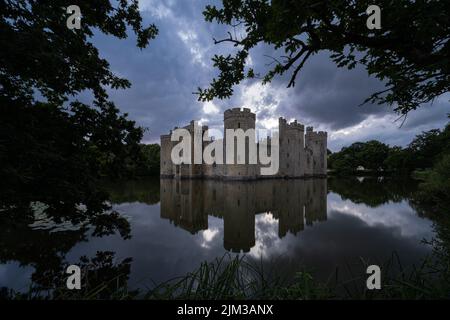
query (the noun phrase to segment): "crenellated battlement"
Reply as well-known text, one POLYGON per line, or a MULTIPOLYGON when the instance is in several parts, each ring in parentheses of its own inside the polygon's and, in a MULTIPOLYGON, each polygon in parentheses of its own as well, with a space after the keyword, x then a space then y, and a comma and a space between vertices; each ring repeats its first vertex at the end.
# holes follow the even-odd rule
MULTIPOLYGON (((178 129, 185 129, 189 131, 189 132, 193 132, 194 130, 195 125, 197 122, 197 127, 200 128, 201 131, 204 132, 210 128, 206 125, 204 125, 200 126, 197 121, 193 120, 191 120, 189 124, 182 127, 175 126, 172 131, 171 129, 168 135, 169 137, 172 135, 172 132, 178 129)), ((161 138, 165 137, 166 135, 161 135, 161 138)))
POLYGON ((297 120, 292 121, 294 122, 288 123, 287 123, 286 119, 285 119, 281 117, 279 119, 279 124, 281 128, 281 126, 286 130, 297 130, 304 131, 304 125, 300 123, 297 122, 297 120))
POLYGON ((327 132, 323 131, 313 132, 315 131, 307 131, 306 134, 306 138, 310 140, 322 140, 327 139, 327 132))
POLYGON ((171 140, 172 130, 171 130, 169 134, 161 135, 160 137, 161 141, 165 140, 163 141, 169 140, 169 141, 171 140))
POLYGON ((250 118, 254 120, 256 119, 256 114, 251 112, 252 111, 248 108, 242 108, 244 109, 238 108, 231 108, 233 109, 229 109, 225 110, 224 114, 224 118, 225 120, 229 118, 239 117, 240 118, 250 118))
MULTIPOLYGON (((311 125, 307 127, 296 120, 289 122, 281 116, 278 120, 279 127, 277 144, 273 144, 271 136, 265 137, 258 141, 256 149, 257 153, 267 146, 271 156, 278 152, 279 159, 277 172, 273 176, 279 178, 284 177, 293 178, 317 176, 324 177, 327 173, 327 131, 315 131, 311 125)), ((237 180, 247 180, 265 178, 257 171, 264 166, 259 163, 237 163, 220 165, 208 164, 181 166, 173 164, 171 158, 171 151, 174 145, 170 140, 171 134, 161 136, 161 175, 182 178, 198 177, 237 180)), ((248 108, 232 108, 224 111, 224 131, 229 129, 234 130, 241 129, 245 131, 256 127, 256 115, 248 108)), ((201 146, 202 151, 214 141, 211 137, 203 137, 206 141, 202 140, 201 146)), ((188 129, 192 134, 196 123, 192 121, 188 125, 182 128, 188 129)), ((222 154, 226 155, 226 139, 222 137, 220 145, 223 147, 222 154)), ((204 125, 197 125, 200 130, 196 133, 205 133, 209 126, 204 125)), ((244 159, 248 159, 251 148, 246 146, 244 159)))

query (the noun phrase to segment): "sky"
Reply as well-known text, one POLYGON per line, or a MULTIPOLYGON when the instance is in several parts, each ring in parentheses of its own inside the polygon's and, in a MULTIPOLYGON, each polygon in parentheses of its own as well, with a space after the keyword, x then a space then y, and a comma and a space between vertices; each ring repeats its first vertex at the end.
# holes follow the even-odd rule
MULTIPOLYGON (((312 56, 298 76, 294 88, 287 88, 288 76, 278 77, 272 83, 265 85, 256 80, 247 80, 235 87, 234 94, 230 99, 199 102, 195 93, 198 87, 206 88, 217 72, 211 60, 214 55, 232 53, 235 48, 226 43, 215 45, 213 39, 227 38, 227 31, 238 32, 220 24, 205 22, 202 12, 207 4, 221 5, 219 0, 140 0, 140 10, 145 23, 155 23, 159 30, 158 36, 143 50, 137 49, 135 36, 131 33, 128 39, 117 39, 101 34, 96 34, 92 41, 99 50, 101 56, 109 61, 111 69, 114 73, 131 81, 132 87, 125 90, 109 90, 110 98, 124 112, 140 126, 147 128, 143 139, 143 143, 159 143, 159 135, 168 133, 170 129, 188 124, 193 119, 212 128, 220 128, 223 124, 223 111, 230 108, 249 108, 256 113, 257 128, 276 129, 280 115, 289 121, 296 119, 301 123, 328 132, 328 148, 334 152, 354 142, 375 139, 391 145, 406 146, 418 133, 435 128, 443 128, 448 121, 447 115, 450 111, 449 93, 409 114, 404 124, 395 120, 399 117, 386 105, 359 105, 371 94, 384 87, 377 79, 369 77, 363 67, 350 70, 337 68, 326 51, 312 56)), ((271 47, 261 45, 251 51, 247 63, 261 74, 268 70, 272 61, 268 56, 276 57, 278 53, 271 47)))

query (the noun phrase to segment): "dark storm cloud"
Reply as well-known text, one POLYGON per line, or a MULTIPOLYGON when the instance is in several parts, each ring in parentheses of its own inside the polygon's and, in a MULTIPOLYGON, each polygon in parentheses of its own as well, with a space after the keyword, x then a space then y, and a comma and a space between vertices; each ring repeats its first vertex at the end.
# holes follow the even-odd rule
POLYGON ((294 93, 292 99, 281 104, 280 109, 288 114, 302 114, 309 119, 315 122, 325 124, 331 129, 336 130, 359 123, 369 115, 374 114, 382 114, 388 111, 387 106, 382 106, 367 104, 363 106, 358 106, 372 93, 382 88, 381 84, 376 80, 368 77, 366 71, 361 68, 352 70, 338 69, 335 65, 329 58, 327 53, 322 53, 312 58, 299 76, 296 85, 293 89, 294 93))
MULTIPOLYGON (((133 82, 131 89, 110 92, 112 100, 138 124, 149 129, 144 138, 144 142, 158 142, 160 135, 174 127, 187 124, 192 119, 202 120, 212 127, 222 126, 222 112, 229 107, 247 107, 258 111, 257 120, 273 120, 279 117, 296 118, 305 123, 337 134, 329 139, 331 148, 335 150, 356 140, 377 139, 393 144, 405 145, 419 131, 443 126, 446 122, 445 112, 450 112, 448 99, 441 99, 432 106, 411 113, 401 130, 392 120, 394 116, 387 106, 370 105, 358 106, 370 94, 384 87, 379 81, 369 77, 364 69, 358 68, 353 70, 339 69, 330 61, 328 53, 322 53, 312 57, 299 76, 295 88, 287 89, 288 75, 276 79, 266 88, 255 87, 255 81, 247 81, 235 88, 235 95, 229 100, 215 100, 206 107, 192 94, 199 86, 204 88, 217 73, 212 66, 211 58, 214 54, 231 52, 236 49, 226 44, 214 45, 212 39, 226 36, 226 26, 205 22, 202 13, 206 5, 220 2, 211 0, 180 1, 140 0, 140 7, 145 23, 155 23, 161 31, 156 39, 151 41, 149 47, 143 50, 136 49, 134 36, 122 41, 101 35, 95 36, 94 43, 99 49, 101 54, 111 63, 111 70, 133 82)), ((250 62, 255 71, 263 74, 273 63, 272 57, 280 57, 278 53, 268 46, 260 45, 251 52, 250 62)))
MULTIPOLYGON (((337 130, 358 124, 370 115, 379 116, 388 114, 394 115, 392 107, 368 103, 363 104, 364 100, 377 91, 384 89, 384 85, 378 80, 368 76, 367 71, 361 67, 349 70, 336 67, 329 57, 329 52, 324 52, 311 57, 296 79, 296 83, 294 88, 289 89, 289 98, 282 101, 278 107, 278 113, 284 115, 288 118, 292 117, 301 119, 303 118, 316 124, 320 124, 332 130, 337 130)), ((440 99, 432 106, 427 106, 427 116, 423 120, 435 121, 442 119, 445 112, 449 112, 448 99, 440 99)), ((266 65, 270 62, 268 56, 278 57, 276 53, 267 49, 263 51, 258 50, 252 55, 254 64, 263 69, 267 69, 266 65)), ((291 72, 282 77, 276 78, 271 85, 276 88, 285 88, 290 80, 291 72)), ((419 112, 413 112, 409 115, 422 123, 427 121, 421 121, 415 115, 419 112)), ((417 125, 417 120, 410 125, 417 125)))
POLYGON ((201 119, 203 114, 202 105, 193 93, 201 83, 207 83, 213 75, 213 70, 209 62, 210 56, 207 46, 212 46, 211 25, 206 23, 202 17, 202 11, 206 2, 195 1, 171 3, 166 1, 141 1, 141 8, 145 23, 156 23, 160 32, 156 39, 152 40, 146 49, 140 51, 135 45, 135 38, 130 32, 130 38, 123 40, 114 39, 107 36, 97 35, 94 40, 95 45, 99 48, 101 55, 110 62, 112 70, 117 74, 126 78, 132 82, 132 88, 125 90, 110 90, 110 96, 123 112, 127 112, 132 119, 142 126, 149 129, 143 140, 155 142, 159 140, 159 135, 167 132, 175 126, 183 125, 194 119, 201 119))

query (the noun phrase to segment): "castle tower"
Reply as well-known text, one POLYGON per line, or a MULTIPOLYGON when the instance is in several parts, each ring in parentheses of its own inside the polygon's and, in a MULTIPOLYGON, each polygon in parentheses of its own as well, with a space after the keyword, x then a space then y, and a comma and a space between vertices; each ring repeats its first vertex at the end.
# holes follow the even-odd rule
MULTIPOLYGON (((195 146, 194 148, 196 138, 202 141, 203 133, 209 128, 206 126, 199 127, 197 123, 193 119, 188 126, 182 127, 190 132, 191 140, 191 147, 190 145, 191 152, 191 156, 190 163, 177 165, 173 164, 173 170, 174 177, 183 179, 198 178, 203 178, 203 163, 196 164, 195 161, 195 146)), ((200 145, 200 154, 204 153, 203 152, 203 144, 200 145)), ((172 142, 172 147, 179 142, 172 142)))
POLYGON ((325 176, 327 173, 327 132, 320 131, 318 132, 314 132, 312 127, 308 127, 307 130, 305 140, 305 146, 312 151, 312 174, 315 176, 325 176))
POLYGON ((171 158, 171 152, 173 144, 171 140, 171 134, 172 132, 168 133, 170 134, 160 136, 161 141, 160 158, 160 173, 161 177, 173 177, 174 175, 173 168, 173 164, 171 158))
POLYGON ((258 143, 256 141, 255 127, 256 117, 248 108, 235 108, 224 111, 224 128, 225 132, 223 140, 217 141, 219 145, 223 145, 224 164, 219 163, 207 164, 203 161, 195 163, 196 155, 202 157, 204 148, 213 142, 212 138, 204 142, 202 138, 208 126, 200 127, 193 121, 183 128, 189 131, 192 137, 191 150, 191 160, 175 166, 172 162, 171 157, 172 148, 179 142, 171 140, 172 131, 167 135, 161 135, 161 156, 160 160, 161 172, 161 177, 190 178, 207 178, 237 180, 250 180, 264 177, 259 175, 261 166, 258 162, 259 150, 262 146, 269 146, 269 155, 273 152, 279 152, 279 171, 277 177, 295 178, 316 176, 317 177, 325 177, 327 173, 327 132, 314 132, 312 127, 306 127, 306 135, 304 125, 294 121, 289 123, 283 118, 279 117, 279 145, 273 147, 270 136, 258 143), (234 159, 228 159, 232 163, 227 163, 227 131, 231 129, 235 141, 228 143, 234 146, 234 159), (244 145, 244 149, 240 151, 237 145, 238 137, 244 145), (247 132, 250 128, 253 132, 247 132), (236 130, 241 132, 237 134, 236 130))
MULTIPOLYGON (((257 164, 249 164, 249 156, 250 144, 254 144, 256 149, 256 139, 255 135, 250 136, 252 137, 246 138, 245 145, 245 159, 238 159, 237 150, 237 140, 235 137, 234 146, 234 159, 233 164, 226 164, 223 171, 224 177, 231 180, 248 180, 256 178, 257 164), (238 160, 245 160, 245 164, 238 164, 238 160)), ((244 132, 249 129, 255 129, 256 115, 250 111, 247 107, 242 110, 239 108, 232 108, 234 109, 229 109, 224 112, 224 160, 226 161, 227 156, 226 149, 227 142, 226 135, 226 129, 242 129, 244 132)))
POLYGON ((315 222, 318 222, 327 220, 327 179, 307 179, 304 184, 306 189, 305 220, 307 225, 311 225, 315 222))
POLYGON ((304 180, 290 181, 283 180, 280 184, 278 196, 274 201, 277 205, 276 217, 278 218, 278 234, 281 239, 289 232, 295 235, 304 229, 304 187, 303 189, 304 180))
POLYGON ((203 199, 204 197, 202 181, 195 180, 162 179, 160 184, 161 206, 161 210, 160 214, 162 219, 167 219, 176 226, 194 234, 202 230, 208 229, 208 217, 203 208, 203 199))
POLYGON ((249 252, 251 248, 255 245, 255 195, 255 183, 243 183, 231 182, 224 182, 223 195, 226 200, 224 202, 223 218, 224 238, 224 248, 229 251, 236 252, 249 252))
POLYGON ((280 117, 279 120, 279 128, 280 146, 279 150, 280 164, 280 168, 279 172, 280 176, 297 177, 304 176, 304 166, 302 165, 304 156, 304 125, 297 123, 297 120, 288 124, 284 118, 280 117))

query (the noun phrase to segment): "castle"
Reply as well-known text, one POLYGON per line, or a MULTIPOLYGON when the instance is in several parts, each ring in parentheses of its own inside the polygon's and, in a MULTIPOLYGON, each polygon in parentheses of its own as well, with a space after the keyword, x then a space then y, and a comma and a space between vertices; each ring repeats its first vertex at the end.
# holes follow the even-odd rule
MULTIPOLYGON (((188 164, 175 165, 171 159, 172 148, 177 142, 171 140, 172 130, 169 134, 161 135, 160 168, 161 177, 171 177, 189 179, 196 178, 234 180, 251 180, 263 178, 290 178, 325 177, 327 173, 327 132, 314 132, 312 127, 307 127, 305 132, 305 127, 296 120, 288 124, 285 118, 279 117, 279 169, 276 175, 264 176, 260 174, 261 165, 258 158, 257 164, 236 164, 237 160, 232 164, 215 164, 195 164, 193 160, 188 164)), ((247 108, 234 108, 224 111, 224 129, 240 129, 244 130, 255 129, 256 115, 247 108)), ((191 123, 183 128, 188 130, 193 137, 195 121, 191 121, 191 123)), ((271 149, 271 138, 267 137, 263 142, 271 149)), ((213 138, 208 141, 203 141, 202 149, 213 142, 213 138)), ((246 156, 248 160, 249 141, 246 141, 246 156)), ((208 126, 201 126, 201 132, 208 130, 208 126)), ((255 142, 258 149, 261 144, 255 142)), ((195 147, 192 142, 191 149, 195 147)), ((226 158, 225 148, 223 154, 226 158)), ((237 156, 235 151, 234 156, 237 156)))
POLYGON ((223 224, 223 246, 226 250, 234 252, 249 252, 256 242, 255 221, 258 215, 270 212, 273 218, 278 221, 278 237, 283 238, 289 233, 296 235, 304 230, 306 226, 310 226, 327 220, 327 179, 305 179, 289 180, 281 179, 246 181, 236 181, 185 179, 160 179, 160 212, 161 218, 169 220, 172 224, 193 234, 209 228, 209 215, 221 219, 223 224))

